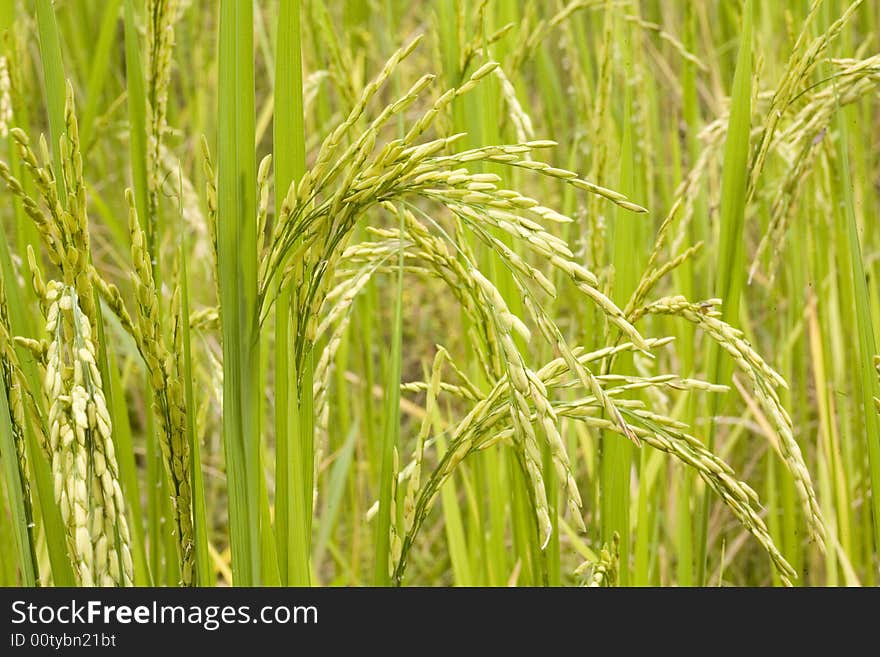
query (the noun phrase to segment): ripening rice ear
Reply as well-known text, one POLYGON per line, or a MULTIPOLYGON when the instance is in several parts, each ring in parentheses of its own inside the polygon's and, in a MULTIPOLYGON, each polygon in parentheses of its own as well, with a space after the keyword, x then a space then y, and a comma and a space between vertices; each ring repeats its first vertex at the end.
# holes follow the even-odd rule
POLYGON ((36 0, 33 31, 26 13, 0 10, 0 152, 0 215, 0 454, 0 540, 15 556, 0 566, 0 585, 302 585, 323 584, 590 585, 860 583, 876 562, 880 512, 880 369, 872 323, 877 233, 869 220, 876 176, 866 102, 880 83, 880 56, 862 53, 871 3, 820 1, 805 4, 606 2, 468 4, 443 0, 425 7, 392 1, 381 17, 366 3, 185 3, 157 0, 96 3, 85 22, 57 20, 51 0, 36 0), (216 45, 196 28, 218 25, 216 45))

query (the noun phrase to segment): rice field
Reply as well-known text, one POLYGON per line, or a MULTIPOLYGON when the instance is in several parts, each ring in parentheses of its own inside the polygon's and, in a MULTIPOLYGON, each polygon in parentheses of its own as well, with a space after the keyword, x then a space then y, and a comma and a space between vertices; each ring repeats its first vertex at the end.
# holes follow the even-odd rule
POLYGON ((880 577, 880 271, 878 115, 880 84, 880 4, 874 0, 705 0, 375 0, 352 2, 321 0, 0 0, 0 570, 4 586, 874 586, 880 577))

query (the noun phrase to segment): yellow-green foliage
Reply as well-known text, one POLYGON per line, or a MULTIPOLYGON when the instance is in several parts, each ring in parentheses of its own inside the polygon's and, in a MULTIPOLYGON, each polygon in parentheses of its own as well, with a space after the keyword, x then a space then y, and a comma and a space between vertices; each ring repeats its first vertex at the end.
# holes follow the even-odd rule
POLYGON ((17 559, 0 570, 0 584, 479 585, 801 585, 876 584, 880 530, 880 452, 875 351, 878 314, 874 118, 878 86, 877 1, 795 3, 544 0, 340 3, 306 0, 211 5, 163 0, 39 1, 0 8, 0 216, 0 459, 4 464, 0 548, 17 559))

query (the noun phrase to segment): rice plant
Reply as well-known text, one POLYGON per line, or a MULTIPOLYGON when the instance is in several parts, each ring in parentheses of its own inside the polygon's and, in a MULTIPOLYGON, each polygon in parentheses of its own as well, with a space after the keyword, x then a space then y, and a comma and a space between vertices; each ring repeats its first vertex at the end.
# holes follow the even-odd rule
POLYGON ((880 398, 875 327, 878 317, 874 112, 880 81, 874 0, 793 3, 555 0, 326 3, 322 0, 198 3, 169 0, 8 0, 0 5, 0 176, 4 182, 0 244, 0 549, 0 583, 32 586, 403 585, 569 586, 874 585, 880 572, 880 398))

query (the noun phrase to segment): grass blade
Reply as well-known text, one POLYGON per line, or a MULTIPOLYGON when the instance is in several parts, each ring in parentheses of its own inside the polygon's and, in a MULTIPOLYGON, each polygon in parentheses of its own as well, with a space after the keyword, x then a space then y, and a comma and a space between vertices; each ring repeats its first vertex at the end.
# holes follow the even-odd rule
MULTIPOLYGON (((56 173, 61 171, 61 155, 59 149, 59 141, 66 131, 64 115, 66 88, 60 39, 52 0, 36 0, 37 24, 39 35, 41 58, 50 132, 50 146, 56 173)), ((66 204, 66 194, 61 193, 61 203, 66 204)), ((60 179, 62 186, 64 182, 60 179)))
MULTIPOLYGON (((383 432, 381 457, 379 507, 376 528, 376 548, 374 582, 377 586, 389 586, 391 582, 389 563, 391 552, 390 542, 392 481, 397 475, 393 467, 393 456, 400 439, 400 386, 402 366, 402 322, 404 254, 402 245, 398 253, 390 359, 386 376, 383 432)), ((404 214, 399 212, 399 228, 402 233, 404 229, 404 214)))
MULTIPOLYGON (((743 26, 731 97, 731 106, 724 152, 720 209, 720 240, 717 255, 715 291, 723 301, 721 320, 734 325, 738 323, 741 292, 745 281, 744 227, 747 186, 749 176, 748 167, 751 107, 752 47, 751 42, 753 15, 752 0, 745 0, 742 21, 743 26)), ((706 557, 709 504, 704 498, 700 512, 697 536, 697 584, 706 584, 706 557)), ((712 341, 709 348, 707 380, 714 382, 725 382, 729 380, 732 368, 719 346, 712 341)), ((710 416, 714 418, 719 410, 719 396, 712 396, 710 416)), ((714 423, 708 434, 708 447, 712 448, 714 441, 714 423)))
POLYGON ((840 171, 838 208, 845 226, 845 258, 851 271, 855 309, 857 340, 857 387, 860 393, 870 476, 874 538, 874 552, 880 551, 880 422, 874 400, 880 397, 877 374, 872 361, 877 352, 874 328, 871 315, 869 295, 857 221, 855 216, 852 181, 850 170, 848 142, 848 128, 844 110, 838 109, 836 121, 838 133, 837 155, 840 171))
POLYGON ((3 462, 4 482, 11 509, 11 520, 14 530, 16 549, 18 553, 19 570, 22 586, 34 587, 37 580, 37 566, 33 542, 32 519, 22 477, 27 475, 20 470, 20 460, 16 448, 11 421, 9 401, 6 392, 9 384, 0 371, 0 434, 0 458, 3 462))
POLYGON ((256 178, 253 22, 252 3, 230 1, 220 5, 219 54, 217 234, 224 372, 223 391, 223 434, 229 490, 230 539, 232 550, 232 568, 235 584, 245 586, 259 585, 261 581, 260 564, 261 559, 259 502, 260 452, 260 387, 258 317, 257 313, 256 178))
MULTIPOLYGON (((292 400, 290 392, 291 383, 297 380, 295 367, 291 367, 288 355, 292 352, 289 333, 290 326, 291 290, 281 290, 277 304, 275 327, 276 366, 275 377, 276 492, 275 496, 277 541, 282 582, 300 586, 308 585, 310 581, 311 491, 310 478, 303 468, 310 468, 314 457, 307 435, 311 432, 308 425, 292 426, 292 421, 304 413, 290 413, 290 404, 304 406, 302 396, 310 394, 304 382, 292 400), (300 503, 293 504, 292 487, 302 488, 296 498, 300 503)), ((280 0, 279 5, 275 78, 274 150, 276 217, 280 216, 281 206, 291 184, 301 179, 305 172, 305 134, 303 110, 301 36, 301 8, 299 0, 280 0)))

